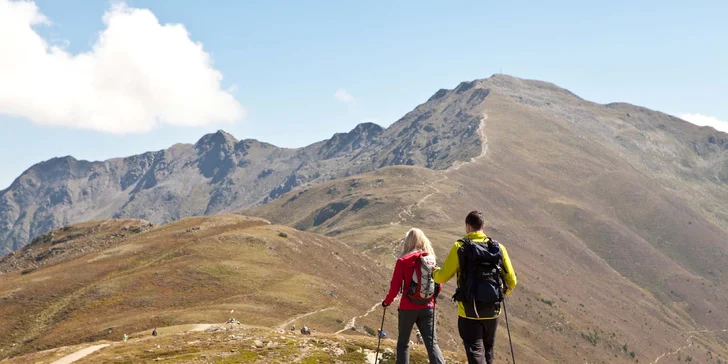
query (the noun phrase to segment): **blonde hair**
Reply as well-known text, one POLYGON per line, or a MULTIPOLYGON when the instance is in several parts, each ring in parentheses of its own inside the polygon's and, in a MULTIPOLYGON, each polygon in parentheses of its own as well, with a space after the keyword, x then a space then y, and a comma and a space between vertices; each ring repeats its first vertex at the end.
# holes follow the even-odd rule
POLYGON ((408 231, 404 239, 403 243, 402 256, 416 250, 420 250, 426 252, 434 258, 435 258, 435 253, 430 241, 426 236, 423 231, 417 228, 413 228, 408 231))

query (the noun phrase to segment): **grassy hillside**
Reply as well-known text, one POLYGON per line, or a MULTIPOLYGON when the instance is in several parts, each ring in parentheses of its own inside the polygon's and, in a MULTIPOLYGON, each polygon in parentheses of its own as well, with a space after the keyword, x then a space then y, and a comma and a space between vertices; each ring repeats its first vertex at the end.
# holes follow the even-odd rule
MULTIPOLYGON (((349 320, 372 307, 370 297, 381 295, 381 287, 368 284, 381 281, 384 277, 373 269, 376 263, 355 253, 352 249, 329 238, 299 231, 283 226, 272 225, 261 219, 232 215, 218 215, 210 217, 186 219, 121 239, 114 246, 53 265, 2 274, 0 281, 0 356, 14 355, 87 341, 118 340, 123 334, 173 325, 223 322, 229 318, 231 309, 246 324, 270 327, 297 322, 297 316, 309 313, 302 321, 322 332, 334 332, 343 329, 349 320)), ((364 334, 363 323, 356 322, 353 333, 364 334)), ((59 230, 54 235, 63 241, 64 230, 59 230)), ((101 230, 85 237, 91 239, 105 232, 101 230)), ((368 325, 376 327, 373 316, 368 325)), ((72 239, 55 245, 71 244, 72 239)))

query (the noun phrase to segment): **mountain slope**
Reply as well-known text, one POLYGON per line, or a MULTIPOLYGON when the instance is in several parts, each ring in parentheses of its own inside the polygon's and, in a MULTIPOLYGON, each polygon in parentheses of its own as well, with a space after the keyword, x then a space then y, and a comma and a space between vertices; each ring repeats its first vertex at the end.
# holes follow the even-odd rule
MULTIPOLYGON (((365 172, 389 165, 417 165, 443 170, 457 161, 466 160, 477 154, 478 140, 471 132, 478 124, 478 117, 463 111, 467 104, 447 104, 432 102, 419 107, 386 129, 370 123, 361 124, 348 133, 336 134, 331 139, 298 149, 286 149, 253 140, 239 141, 223 131, 204 136, 195 145, 179 144, 168 149, 125 158, 98 162, 79 161, 71 157, 56 158, 36 165, 27 170, 6 190, 0 192, 0 252, 6 253, 18 249, 37 236, 56 228, 83 221, 113 218, 140 218, 159 224, 185 217, 232 211, 270 201, 299 186, 365 172)), ((481 99, 475 96, 469 103, 476 103, 481 99)))
MULTIPOLYGON (((535 354, 529 362, 619 362, 632 360, 631 351, 640 362, 676 362, 678 355, 694 357, 696 362, 714 363, 728 359, 728 289, 725 262, 728 257, 728 184, 720 177, 728 157, 723 141, 728 136, 709 128, 701 128, 667 115, 625 104, 598 105, 582 99, 551 84, 499 75, 438 92, 437 99, 458 98, 457 88, 489 90, 484 102, 466 112, 473 115, 484 114, 481 139, 488 152, 476 160, 439 171, 417 168, 390 168, 314 186, 287 194, 269 204, 248 209, 245 213, 332 236, 392 266, 400 238, 410 226, 422 227, 435 244, 441 261, 454 240, 463 233, 463 217, 472 209, 484 210, 489 224, 487 232, 507 246, 519 277, 519 286, 509 304, 517 352, 535 354)), ((498 350, 505 353, 507 340, 501 337, 498 350)), ((439 322, 454 324, 454 315, 439 322)))

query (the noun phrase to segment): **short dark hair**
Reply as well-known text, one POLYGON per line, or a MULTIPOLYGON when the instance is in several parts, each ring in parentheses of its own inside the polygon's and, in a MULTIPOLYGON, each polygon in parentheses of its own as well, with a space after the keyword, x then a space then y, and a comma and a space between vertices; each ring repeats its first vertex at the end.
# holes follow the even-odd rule
POLYGON ((481 211, 471 211, 466 217, 465 222, 466 224, 471 226, 473 229, 477 230, 481 230, 483 227, 485 223, 484 217, 481 211))

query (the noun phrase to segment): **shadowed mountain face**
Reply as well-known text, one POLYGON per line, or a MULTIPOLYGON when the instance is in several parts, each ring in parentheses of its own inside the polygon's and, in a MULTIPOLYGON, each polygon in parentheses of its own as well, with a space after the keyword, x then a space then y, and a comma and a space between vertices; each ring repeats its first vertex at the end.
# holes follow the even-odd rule
POLYGON ((179 144, 165 150, 100 162, 79 161, 71 157, 56 158, 33 166, 20 176, 7 190, 0 192, 0 253, 6 254, 23 246, 32 239, 55 228, 82 221, 115 218, 141 218, 158 224, 169 222, 186 216, 205 215, 241 209, 270 201, 302 185, 324 181, 394 165, 414 165, 443 170, 458 161, 468 160, 479 152, 479 142, 476 132, 481 116, 469 113, 469 108, 483 100, 475 91, 471 97, 435 100, 422 105, 386 129, 371 123, 360 124, 349 132, 334 135, 331 139, 298 149, 285 149, 254 140, 238 140, 223 131, 204 136, 195 145, 179 144))

